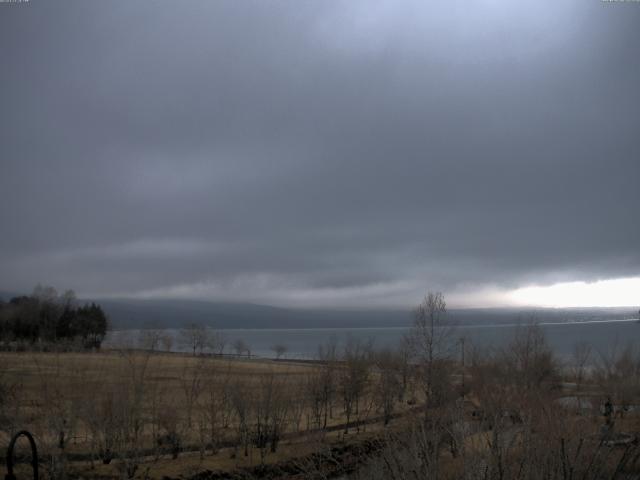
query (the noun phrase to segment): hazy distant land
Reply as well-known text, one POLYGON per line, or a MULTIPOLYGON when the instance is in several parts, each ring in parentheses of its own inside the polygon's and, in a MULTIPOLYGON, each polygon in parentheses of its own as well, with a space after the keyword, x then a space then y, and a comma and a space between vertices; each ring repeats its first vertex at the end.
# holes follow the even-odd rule
MULTIPOLYGON (((196 323, 219 329, 319 328, 356 328, 411 327, 413 320, 412 309, 306 309, 285 308, 247 303, 214 302, 190 300, 164 300, 106 299, 96 299, 107 313, 113 329, 166 328, 179 328, 187 324, 196 323)), ((450 309, 448 313, 451 321, 459 325, 493 325, 527 323, 554 323, 628 319, 638 318, 638 307, 615 307, 611 308, 564 308, 560 309, 530 308, 504 308, 450 309)), ((0 299, 8 300, 17 294, 0 291, 0 299)))

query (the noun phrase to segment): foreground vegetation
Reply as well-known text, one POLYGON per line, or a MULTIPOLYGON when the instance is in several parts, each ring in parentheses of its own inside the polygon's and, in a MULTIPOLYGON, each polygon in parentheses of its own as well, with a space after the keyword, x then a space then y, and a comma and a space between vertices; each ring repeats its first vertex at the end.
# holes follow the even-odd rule
POLYGON ((203 334, 184 335, 194 342, 189 354, 160 353, 158 336, 146 332, 134 347, 100 352, 29 352, 0 354, 0 445, 5 445, 13 432, 26 427, 36 435, 46 478, 158 478, 167 477, 220 478, 216 471, 234 472, 236 478, 326 478, 346 474, 354 478, 393 479, 574 479, 632 478, 640 473, 638 437, 640 423, 634 405, 640 404, 640 352, 632 346, 606 355, 595 355, 587 345, 578 345, 570 365, 561 365, 548 346, 541 330, 532 325, 521 328, 503 350, 482 351, 458 338, 456 330, 447 323, 445 303, 441 294, 429 294, 417 309, 414 330, 396 350, 376 350, 369 344, 351 340, 342 345, 331 342, 318 348, 317 362, 287 362, 203 354, 195 340, 203 334))

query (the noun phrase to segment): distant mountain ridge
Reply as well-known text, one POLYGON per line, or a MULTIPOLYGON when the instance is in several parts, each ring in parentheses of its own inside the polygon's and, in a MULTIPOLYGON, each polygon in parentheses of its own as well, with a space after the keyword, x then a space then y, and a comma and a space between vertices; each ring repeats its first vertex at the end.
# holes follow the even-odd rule
MULTIPOLYGON (((104 299, 99 301, 109 316, 114 328, 121 329, 155 326, 166 328, 178 328, 189 323, 198 323, 221 329, 314 328, 341 328, 405 327, 413 324, 413 314, 411 309, 312 309, 286 308, 246 303, 212 302, 187 300, 148 300, 104 299)), ((448 313, 451 322, 462 325, 480 325, 540 322, 572 322, 637 318, 637 308, 575 308, 569 309, 493 308, 489 309, 451 309, 448 313)))
POLYGON ((164 328, 177 328, 190 323, 199 323, 220 329, 241 328, 261 329, 270 328, 327 328, 350 327, 402 326, 411 324, 411 316, 409 310, 349 310, 293 309, 246 303, 214 302, 182 300, 138 300, 104 299, 99 301, 110 317, 114 328, 139 328, 153 325, 164 328))
MULTIPOLYGON (((413 320, 412 309, 313 309, 287 308, 247 303, 217 302, 194 300, 105 298, 101 299, 79 299, 80 303, 94 301, 103 307, 114 329, 165 328, 179 328, 190 323, 198 323, 220 329, 319 328, 352 328, 401 327, 410 326, 413 320)), ((616 307, 612 308, 576 308, 554 309, 532 308, 495 308, 451 309, 448 314, 452 322, 461 325, 480 325, 540 322, 570 322, 638 318, 638 308, 616 307)), ((12 297, 20 294, 9 292, 0 292, 0 299, 7 301, 12 297)))

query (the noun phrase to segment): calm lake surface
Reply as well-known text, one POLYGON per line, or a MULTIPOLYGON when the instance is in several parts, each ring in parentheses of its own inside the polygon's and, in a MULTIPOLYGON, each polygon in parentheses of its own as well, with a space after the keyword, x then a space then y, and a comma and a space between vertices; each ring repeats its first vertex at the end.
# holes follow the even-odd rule
MULTIPOLYGON (((250 329, 229 329, 219 330, 227 342, 227 352, 232 353, 231 343, 240 338, 250 346, 252 355, 267 357, 274 357, 272 346, 276 344, 285 345, 287 349, 286 358, 310 359, 315 358, 320 344, 325 344, 333 338, 337 341, 339 348, 350 338, 373 341, 374 346, 378 348, 396 346, 409 331, 409 327, 391 327, 383 328, 250 329)), ((575 345, 580 342, 586 342, 592 345, 594 354, 611 352, 614 348, 621 349, 630 344, 640 346, 640 323, 636 320, 609 320, 574 323, 539 323, 548 341, 558 356, 568 358, 572 353, 575 345)), ((475 345, 498 348, 508 343, 513 337, 519 325, 502 325, 462 326, 456 327, 455 335, 466 339, 475 345)), ((174 350, 178 351, 185 350, 180 344, 179 330, 166 330, 175 337, 174 350)), ((122 332, 115 332, 109 342, 117 343, 117 336, 122 332)))

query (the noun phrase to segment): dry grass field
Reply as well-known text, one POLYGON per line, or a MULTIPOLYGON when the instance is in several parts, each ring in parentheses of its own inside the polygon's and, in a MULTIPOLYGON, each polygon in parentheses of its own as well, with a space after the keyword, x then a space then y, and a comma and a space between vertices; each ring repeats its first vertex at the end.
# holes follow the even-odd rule
MULTIPOLYGON (((126 350, 95 353, 44 353, 38 352, 0 353, 0 378, 5 389, 4 420, 6 424, 0 434, 0 447, 4 452, 10 432, 25 428, 35 434, 41 456, 52 477, 60 468, 73 476, 115 478, 123 477, 158 478, 196 473, 203 470, 230 470, 302 457, 334 444, 357 438, 361 439, 383 428, 378 407, 372 392, 375 374, 369 374, 365 391, 349 421, 366 423, 350 429, 346 436, 342 427, 346 419, 336 391, 326 414, 326 429, 322 430, 325 413, 314 409, 310 395, 322 375, 322 366, 308 363, 156 353, 126 350), (268 432, 277 429, 277 448, 256 441, 255 428, 268 432)), ((409 409, 405 402, 397 411, 409 409)))

